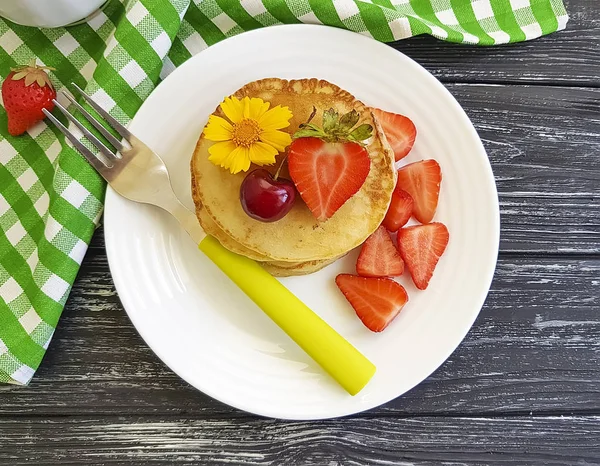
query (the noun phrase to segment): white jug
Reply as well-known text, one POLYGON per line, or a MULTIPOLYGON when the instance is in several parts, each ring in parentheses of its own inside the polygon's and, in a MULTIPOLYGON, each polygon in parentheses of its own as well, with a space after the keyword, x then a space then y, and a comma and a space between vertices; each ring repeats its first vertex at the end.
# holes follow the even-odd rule
POLYGON ((22 25, 40 27, 56 27, 68 25, 83 19, 95 12, 108 1, 106 0, 0 0, 0 16, 4 17, 14 22, 22 25))

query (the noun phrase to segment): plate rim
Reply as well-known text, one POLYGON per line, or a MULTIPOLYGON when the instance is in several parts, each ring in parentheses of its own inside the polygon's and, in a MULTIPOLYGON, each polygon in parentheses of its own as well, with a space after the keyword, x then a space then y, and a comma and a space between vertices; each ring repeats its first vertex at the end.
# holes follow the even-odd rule
POLYGON ((110 232, 113 228, 112 223, 111 205, 120 197, 111 187, 107 185, 104 212, 105 246, 110 273, 123 308, 136 331, 144 342, 168 369, 197 390, 226 405, 259 416, 278 419, 293 420, 315 420, 340 418, 374 409, 402 396, 423 382, 442 366, 464 340, 480 313, 490 291, 497 265, 500 242, 500 213, 498 192, 490 161, 482 141, 475 127, 461 105, 443 83, 415 60, 401 52, 392 48, 387 44, 354 32, 340 28, 330 26, 310 24, 281 24, 252 30, 227 38, 192 56, 159 83, 142 105, 128 126, 132 125, 143 107, 156 98, 157 91, 174 73, 183 74, 206 50, 218 48, 222 44, 255 35, 270 34, 275 31, 305 29, 310 33, 309 28, 318 32, 322 30, 333 30, 341 35, 362 36, 365 42, 377 47, 391 48, 401 58, 409 61, 436 82, 439 89, 448 97, 448 101, 461 116, 465 127, 479 147, 479 155, 486 160, 485 166, 486 184, 494 193, 493 216, 494 224, 490 226, 494 236, 491 242, 494 247, 487 252, 493 257, 486 268, 485 289, 478 294, 478 309, 460 333, 456 331, 457 342, 445 352, 442 361, 429 371, 425 377, 411 385, 403 392, 352 411, 333 414, 328 413, 321 416, 292 416, 246 408, 243 402, 236 403, 222 397, 208 386, 200 387, 189 380, 187 376, 167 363, 159 344, 152 342, 144 334, 137 318, 129 309, 124 298, 127 294, 119 291, 127 288, 126 283, 120 281, 114 253, 113 240, 110 232))

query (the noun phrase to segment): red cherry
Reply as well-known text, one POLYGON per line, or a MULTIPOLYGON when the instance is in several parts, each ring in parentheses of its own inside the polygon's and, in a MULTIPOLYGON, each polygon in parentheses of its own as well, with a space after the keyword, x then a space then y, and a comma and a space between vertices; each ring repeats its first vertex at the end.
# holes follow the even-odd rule
POLYGON ((281 219, 290 211, 294 203, 296 196, 296 191, 295 186, 291 180, 282 178, 274 179, 272 175, 265 169, 256 169, 248 174, 242 183, 240 189, 240 198, 243 209, 250 217, 263 222, 273 222, 281 219))

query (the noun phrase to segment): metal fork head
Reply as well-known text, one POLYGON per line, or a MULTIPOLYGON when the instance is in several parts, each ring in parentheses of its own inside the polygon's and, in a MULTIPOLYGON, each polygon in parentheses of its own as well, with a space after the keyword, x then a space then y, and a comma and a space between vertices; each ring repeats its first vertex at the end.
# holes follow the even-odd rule
POLYGON ((112 135, 108 129, 102 123, 83 107, 77 103, 74 97, 63 91, 63 95, 69 100, 91 125, 101 133, 115 150, 111 149, 98 138, 54 98, 53 103, 66 117, 71 123, 80 130, 88 141, 97 149, 97 153, 91 150, 50 112, 44 108, 44 113, 58 128, 73 145, 112 187, 116 191, 124 197, 137 202, 147 203, 160 206, 169 210, 169 206, 163 205, 174 196, 165 164, 156 154, 113 117, 78 86, 73 83, 74 87, 82 97, 123 140, 121 141, 112 135))

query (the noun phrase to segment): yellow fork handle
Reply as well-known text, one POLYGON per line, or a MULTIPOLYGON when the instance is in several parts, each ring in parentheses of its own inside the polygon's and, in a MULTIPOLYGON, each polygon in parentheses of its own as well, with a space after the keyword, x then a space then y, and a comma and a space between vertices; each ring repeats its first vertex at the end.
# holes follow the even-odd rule
POLYGON ((363 355, 276 279, 256 262, 226 249, 213 237, 209 235, 199 243, 199 249, 203 252, 294 341, 351 395, 358 394, 375 373, 376 367, 363 355))

